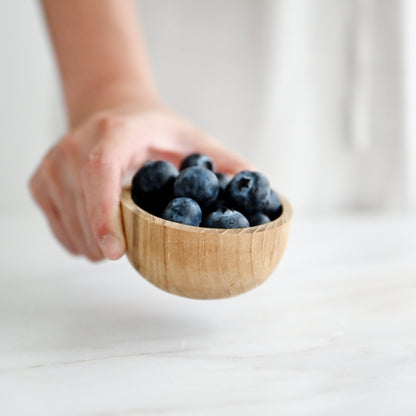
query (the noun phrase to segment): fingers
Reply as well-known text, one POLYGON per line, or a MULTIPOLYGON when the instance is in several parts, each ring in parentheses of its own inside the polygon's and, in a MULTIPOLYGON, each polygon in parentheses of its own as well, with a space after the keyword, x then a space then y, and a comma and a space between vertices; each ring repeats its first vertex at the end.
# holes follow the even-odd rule
POLYGON ((73 164, 59 147, 55 147, 48 153, 39 169, 32 178, 30 186, 34 198, 45 214, 52 230, 57 239, 63 244, 65 248, 73 254, 82 254, 94 262, 104 258, 88 227, 88 220, 82 192, 77 191, 80 187, 79 176, 73 168, 73 164))
POLYGON ((100 132, 93 140, 94 145, 87 144, 85 133, 74 138, 74 134, 65 138, 47 154, 38 171, 33 178, 31 184, 35 198, 47 217, 52 229, 57 238, 71 253, 84 255, 91 260, 96 261, 106 257, 110 259, 116 259, 122 256, 125 250, 125 244, 119 205, 119 200, 121 192, 121 165, 117 162, 118 158, 117 153, 131 157, 126 140, 122 141, 123 135, 117 134, 112 137, 104 132, 100 132))
POLYGON ((61 217, 63 225, 81 253, 91 260, 96 261, 103 258, 101 251, 96 243, 88 226, 88 218, 83 197, 82 190, 79 189, 80 185, 77 175, 73 174, 68 178, 60 178, 59 173, 55 180, 50 183, 50 191, 61 217))
POLYGON ((30 185, 31 192, 33 197, 39 206, 45 214, 49 224, 55 236, 66 249, 71 253, 75 255, 80 254, 76 244, 72 240, 70 236, 65 229, 56 207, 50 198, 43 192, 41 187, 39 187, 39 178, 35 175, 32 179, 30 185))
POLYGON ((86 205, 87 216, 95 242, 98 244, 104 256, 109 259, 115 260, 121 257, 125 251, 125 242, 119 205, 121 190, 122 169, 117 157, 109 151, 106 151, 103 147, 97 149, 90 154, 81 172, 81 179, 86 205))
POLYGON ((75 198, 77 218, 79 219, 80 225, 87 250, 86 251, 86 255, 90 260, 95 261, 102 260, 104 256, 93 235, 86 208, 86 203, 84 195, 81 189, 77 189, 77 194, 80 194, 75 198))

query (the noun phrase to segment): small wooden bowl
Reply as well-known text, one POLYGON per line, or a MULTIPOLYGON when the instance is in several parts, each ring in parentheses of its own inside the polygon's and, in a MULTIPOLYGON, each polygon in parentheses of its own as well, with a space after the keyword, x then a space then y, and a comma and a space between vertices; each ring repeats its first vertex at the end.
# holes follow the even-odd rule
POLYGON ((271 275, 281 258, 287 243, 292 215, 291 204, 280 194, 283 210, 279 218, 267 224, 243 229, 214 229, 195 227, 171 222, 152 215, 137 206, 130 197, 130 189, 126 188, 122 190, 121 202, 122 214, 127 245, 127 256, 130 262, 143 277, 156 286, 168 292, 185 297, 200 299, 214 299, 228 297, 243 293, 261 284, 271 275))

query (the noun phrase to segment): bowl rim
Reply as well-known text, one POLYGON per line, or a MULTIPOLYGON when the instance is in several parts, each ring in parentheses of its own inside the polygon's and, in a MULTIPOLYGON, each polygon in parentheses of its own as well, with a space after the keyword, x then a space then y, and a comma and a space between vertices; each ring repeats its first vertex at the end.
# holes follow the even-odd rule
POLYGON ((123 187, 120 198, 120 204, 124 205, 126 208, 134 214, 144 218, 148 221, 163 226, 176 229, 195 233, 218 234, 249 234, 264 231, 281 226, 291 221, 293 213, 292 207, 290 203, 281 193, 277 193, 282 203, 282 213, 278 218, 265 224, 246 228, 232 229, 224 229, 208 228, 177 223, 161 218, 151 214, 135 204, 131 197, 131 186, 127 187, 123 187))

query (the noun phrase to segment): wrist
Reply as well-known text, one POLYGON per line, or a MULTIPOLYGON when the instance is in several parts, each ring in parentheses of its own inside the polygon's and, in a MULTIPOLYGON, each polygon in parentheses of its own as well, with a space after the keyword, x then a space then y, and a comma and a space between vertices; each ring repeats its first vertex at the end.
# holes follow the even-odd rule
POLYGON ((124 81, 98 82, 82 89, 78 94, 66 95, 66 103, 69 121, 71 127, 77 126, 90 116, 99 112, 103 112, 115 109, 128 111, 129 110, 143 111, 151 107, 161 106, 162 102, 152 84, 142 84, 136 81, 124 81))

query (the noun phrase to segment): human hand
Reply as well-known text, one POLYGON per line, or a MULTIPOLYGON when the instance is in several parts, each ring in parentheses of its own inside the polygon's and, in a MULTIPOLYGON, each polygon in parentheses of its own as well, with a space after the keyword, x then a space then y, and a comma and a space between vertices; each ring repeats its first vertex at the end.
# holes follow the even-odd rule
POLYGON ((183 158, 191 153, 198 152, 206 154, 213 158, 219 171, 230 173, 252 168, 247 162, 227 150, 218 142, 160 104, 153 104, 144 108, 124 107, 120 106, 96 113, 88 117, 59 141, 47 154, 31 179, 30 186, 33 197, 48 219, 52 231, 65 248, 75 255, 83 255, 94 262, 106 258, 114 260, 119 258, 125 253, 125 242, 120 213, 120 198, 123 181, 134 173, 147 160, 161 159, 170 161, 177 166, 183 158))

